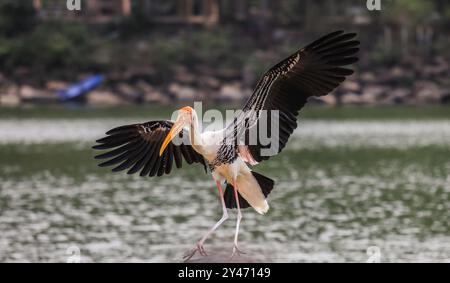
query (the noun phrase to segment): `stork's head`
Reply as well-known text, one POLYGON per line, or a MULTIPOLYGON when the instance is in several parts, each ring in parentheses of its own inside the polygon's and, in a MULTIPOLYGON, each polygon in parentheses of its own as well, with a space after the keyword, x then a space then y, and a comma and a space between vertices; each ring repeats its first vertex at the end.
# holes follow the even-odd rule
POLYGON ((187 106, 178 110, 178 116, 171 129, 161 146, 159 154, 161 156, 168 145, 183 129, 186 125, 187 126, 191 125, 193 121, 194 111, 192 107, 188 106, 187 106))

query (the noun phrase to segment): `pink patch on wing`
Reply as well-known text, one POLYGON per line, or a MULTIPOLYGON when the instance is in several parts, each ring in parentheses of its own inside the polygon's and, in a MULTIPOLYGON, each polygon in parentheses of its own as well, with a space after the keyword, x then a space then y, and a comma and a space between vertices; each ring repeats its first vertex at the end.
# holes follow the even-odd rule
POLYGON ((250 151, 249 151, 247 146, 238 146, 238 153, 241 158, 247 163, 253 166, 254 165, 258 164, 258 162, 254 160, 253 156, 251 155, 250 151))

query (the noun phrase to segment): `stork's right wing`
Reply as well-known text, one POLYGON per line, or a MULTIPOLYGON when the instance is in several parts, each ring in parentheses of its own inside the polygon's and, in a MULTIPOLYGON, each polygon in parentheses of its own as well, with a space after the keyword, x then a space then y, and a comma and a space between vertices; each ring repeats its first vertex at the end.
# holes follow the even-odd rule
POLYGON ((172 141, 167 147, 162 156, 159 156, 159 150, 163 142, 173 125, 172 121, 152 121, 140 124, 134 124, 122 126, 112 129, 106 133, 107 136, 96 141, 98 144, 92 147, 98 150, 111 150, 94 157, 97 159, 110 159, 98 165, 101 167, 118 165, 111 170, 114 172, 130 169, 126 173, 131 174, 140 171, 140 176, 160 176, 171 173, 174 162, 177 168, 182 168, 182 158, 189 164, 198 163, 203 164, 206 170, 206 164, 203 157, 195 151, 189 143, 188 134, 188 130, 183 130, 179 135, 182 143, 176 144, 172 141))

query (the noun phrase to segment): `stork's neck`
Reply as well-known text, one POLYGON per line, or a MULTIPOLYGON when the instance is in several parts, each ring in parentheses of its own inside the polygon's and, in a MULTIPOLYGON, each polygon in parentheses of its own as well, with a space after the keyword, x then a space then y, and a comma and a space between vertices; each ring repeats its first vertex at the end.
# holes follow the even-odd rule
POLYGON ((194 150, 198 152, 198 153, 202 153, 203 151, 204 144, 199 128, 199 124, 198 117, 195 110, 193 110, 192 113, 192 122, 190 126, 189 136, 192 147, 193 145, 194 150))

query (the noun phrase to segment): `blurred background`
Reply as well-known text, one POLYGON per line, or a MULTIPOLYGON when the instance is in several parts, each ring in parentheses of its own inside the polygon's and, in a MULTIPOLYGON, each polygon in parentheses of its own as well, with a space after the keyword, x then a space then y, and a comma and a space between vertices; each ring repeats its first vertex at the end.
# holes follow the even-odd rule
POLYGON ((331 96, 324 97, 322 104, 408 105, 449 104, 450 98, 448 69, 450 41, 449 37, 450 7, 448 1, 384 0, 381 11, 368 11, 365 1, 299 1, 295 0, 277 1, 249 1, 187 0, 171 1, 93 0, 81 1, 81 11, 68 11, 65 1, 12 1, 2 0, 0 7, 0 90, 2 106, 19 106, 27 104, 50 104, 59 102, 56 92, 93 75, 101 75, 104 79, 100 86, 90 93, 81 92, 77 99, 81 103, 98 106, 112 106, 136 104, 166 104, 182 100, 235 101, 247 98, 260 75, 269 67, 316 37, 337 29, 358 32, 362 44, 361 59, 357 66, 358 72, 331 96))
MULTIPOLYGON (((266 0, 81 0, 81 10, 68 10, 64 0, 0 0, 0 231, 0 261, 66 261, 76 246, 84 262, 137 261, 180 261, 182 255, 221 215, 213 181, 200 167, 184 168, 162 178, 145 178, 112 173, 97 167, 90 146, 110 127, 155 119, 167 119, 179 105, 192 105, 194 101, 202 101, 205 108, 237 108, 249 97, 256 82, 266 69, 321 35, 340 29, 356 32, 361 42, 360 61, 353 66, 356 72, 330 95, 312 101, 300 115, 300 125, 282 154, 258 166, 257 171, 275 179, 277 186, 270 198, 271 212, 263 218, 250 210, 245 211, 241 238, 248 257, 240 260, 289 262, 316 261, 363 262, 367 260, 366 249, 370 246, 380 247, 382 261, 450 261, 450 228, 449 223, 450 173, 450 2, 443 0, 381 0, 381 10, 369 11, 365 1, 301 0, 270 1, 266 0)), ((231 248, 234 219, 225 224, 205 247, 226 255, 231 248)))

